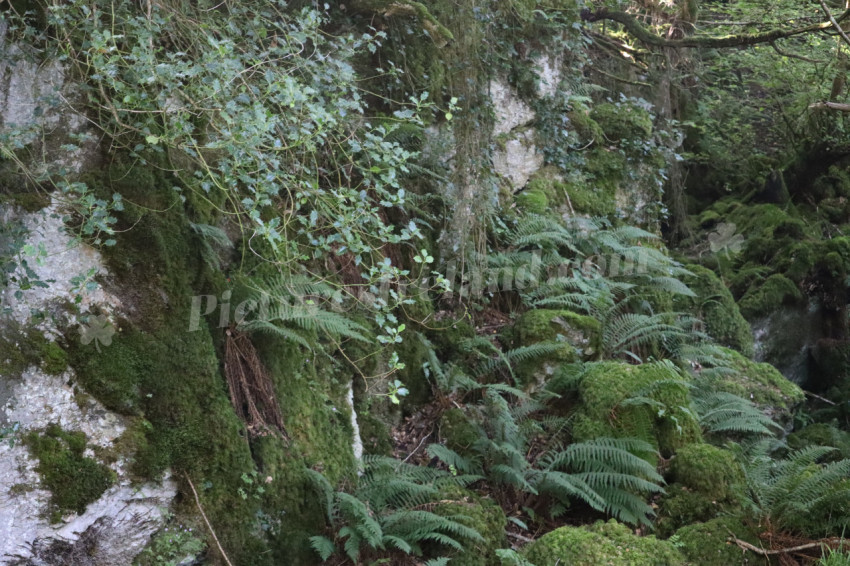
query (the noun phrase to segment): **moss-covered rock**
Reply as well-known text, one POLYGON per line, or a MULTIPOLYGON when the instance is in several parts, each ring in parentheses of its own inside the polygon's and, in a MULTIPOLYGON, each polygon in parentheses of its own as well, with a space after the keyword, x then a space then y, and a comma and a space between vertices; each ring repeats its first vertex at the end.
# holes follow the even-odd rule
POLYGON ((755 534, 736 517, 720 517, 707 522, 688 525, 678 530, 675 535, 677 545, 690 564, 702 566, 739 566, 762 563, 759 558, 750 553, 746 553, 734 543, 730 543, 728 539, 732 535, 751 544, 759 545, 759 541, 755 534))
POLYGON ((441 503, 435 506, 433 512, 438 515, 452 517, 477 531, 482 537, 484 541, 466 541, 466 545, 462 551, 449 553, 450 564, 462 566, 489 566, 500 562, 494 551, 506 547, 507 541, 505 530, 507 519, 501 507, 491 499, 480 496, 470 491, 459 488, 449 488, 444 491, 441 503))
POLYGON ((662 454, 669 456, 687 444, 701 440, 701 434, 698 424, 690 412, 685 409, 690 403, 687 385, 682 377, 654 364, 634 365, 612 362, 588 363, 579 385, 579 403, 575 412, 572 431, 575 439, 581 441, 604 436, 627 437, 636 437, 647 441, 658 447, 662 454), (656 404, 625 402, 638 397, 648 398, 664 406, 662 411, 656 404))
POLYGON ((675 295, 673 310, 691 312, 705 323, 707 333, 719 343, 739 351, 746 356, 751 356, 753 352, 753 338, 751 328, 742 315, 731 293, 712 270, 697 265, 690 265, 686 268, 694 275, 683 278, 683 282, 690 287, 696 296, 675 295))
POLYGON ((684 526, 696 523, 708 521, 717 517, 720 513, 725 512, 728 506, 722 501, 715 500, 703 493, 694 491, 680 484, 676 483, 665 487, 665 493, 659 502, 656 513, 655 530, 656 535, 665 538, 673 535, 676 531, 684 526))
POLYGON ((606 138, 612 141, 645 139, 649 137, 652 132, 652 115, 645 109, 629 103, 617 103, 605 102, 593 106, 590 116, 602 129, 606 138))
POLYGON ((723 375, 717 383, 717 388, 749 399, 764 412, 779 422, 787 421, 791 416, 791 412, 794 407, 805 400, 805 395, 800 387, 786 379, 779 371, 770 364, 755 362, 732 350, 725 349, 728 359, 728 367, 735 371, 723 375))
POLYGON ((24 441, 39 462, 36 469, 41 476, 42 486, 51 492, 52 521, 58 521, 64 513, 70 512, 83 513, 88 504, 96 500, 108 489, 115 479, 115 473, 106 466, 84 455, 86 449, 87 439, 85 433, 64 431, 56 424, 51 424, 42 432, 32 432, 26 435, 24 441))
POLYGON ((452 408, 442 413, 439 424, 440 437, 444 440, 447 447, 458 452, 462 453, 469 449, 480 437, 482 433, 477 425, 469 419, 464 410, 457 408, 452 408))
POLYGON ((8 320, 0 331, 0 373, 8 378, 19 375, 30 366, 35 366, 52 375, 59 375, 68 369, 68 357, 66 351, 54 341, 48 340, 39 330, 32 328, 25 330, 19 328, 8 320))
POLYGON ((558 565, 587 566, 609 565, 616 566, 671 566, 684 564, 684 558, 669 542, 659 540, 652 536, 641 537, 634 534, 625 526, 613 520, 606 523, 599 522, 589 527, 561 527, 549 533, 527 546, 523 552, 525 558, 537 566, 554 566, 558 565))
POLYGON ((738 303, 742 314, 749 319, 766 315, 776 310, 782 306, 797 303, 802 299, 802 294, 795 283, 783 275, 778 273, 770 276, 762 283, 747 291, 738 303))
POLYGON ((569 355, 565 353, 566 362, 573 359, 576 354, 585 358, 592 357, 600 351, 601 329, 599 321, 591 317, 564 310, 542 309, 533 309, 523 314, 514 325, 514 335, 517 340, 517 345, 524 346, 540 342, 555 341, 561 341, 572 346, 575 354, 569 355))
POLYGON ((829 456, 824 461, 843 459, 850 458, 850 433, 847 432, 825 423, 816 423, 807 426, 801 430, 793 433, 788 436, 787 441, 789 448, 797 450, 810 446, 828 446, 836 448, 836 453, 829 456))
POLYGON ((674 457, 672 465, 672 476, 675 481, 690 489, 717 500, 724 500, 733 497, 734 486, 740 484, 745 480, 741 466, 731 452, 708 444, 690 444, 681 448, 674 457))
POLYGON ((522 384, 542 383, 549 379, 555 372, 557 365, 568 363, 596 356, 599 352, 601 335, 599 322, 591 317, 581 315, 567 310, 533 309, 523 314, 516 322, 511 330, 514 347, 522 347, 545 343, 561 345, 557 350, 540 357, 536 357, 516 363, 515 374, 522 384))

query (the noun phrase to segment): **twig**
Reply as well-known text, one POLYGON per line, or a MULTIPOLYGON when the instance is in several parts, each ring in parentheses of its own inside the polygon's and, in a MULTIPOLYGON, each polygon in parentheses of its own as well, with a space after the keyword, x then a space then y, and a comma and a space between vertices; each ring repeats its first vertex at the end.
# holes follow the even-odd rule
POLYGON ((779 48, 774 41, 771 41, 770 44, 773 49, 780 55, 786 57, 797 59, 807 62, 817 64, 827 62, 824 60, 814 59, 784 51, 779 48))
POLYGON ((805 394, 811 397, 815 398, 833 406, 837 406, 837 403, 814 393, 808 391, 804 391, 805 394))
POLYGON ((430 437, 431 433, 429 433, 421 439, 418 446, 404 459, 402 463, 406 463, 421 447, 425 440, 426 440, 430 437))
POLYGON ((818 0, 822 8, 832 24, 839 34, 846 44, 850 45, 850 39, 841 27, 838 22, 832 14, 824 0, 818 0))
POLYGON ((219 541, 201 505, 198 494, 193 484, 186 473, 183 474, 188 483, 192 491, 199 511, 211 534, 218 549, 228 566, 233 566, 226 554, 219 541))
POLYGON ((519 540, 523 542, 528 543, 534 542, 534 539, 508 531, 506 534, 509 537, 519 540))
POLYGON ((623 78, 606 72, 591 66, 591 70, 601 75, 620 82, 634 86, 649 87, 653 86, 648 83, 639 81, 634 81, 623 78))

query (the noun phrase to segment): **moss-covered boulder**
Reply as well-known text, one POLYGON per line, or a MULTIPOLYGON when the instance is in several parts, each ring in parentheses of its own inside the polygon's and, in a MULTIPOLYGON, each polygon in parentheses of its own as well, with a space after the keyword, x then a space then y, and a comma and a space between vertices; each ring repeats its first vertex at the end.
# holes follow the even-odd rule
POLYGON ((663 538, 671 536, 679 529, 687 525, 711 520, 727 510, 728 505, 722 501, 711 498, 703 493, 694 491, 678 483, 674 483, 665 488, 665 493, 660 500, 656 511, 655 534, 663 538))
POLYGON ((770 417, 780 422, 785 422, 791 417, 792 409, 797 405, 805 400, 805 395, 800 387, 788 380, 775 368, 771 364, 755 362, 732 350, 725 349, 728 356, 727 366, 735 371, 723 375, 716 385, 719 390, 730 392, 751 400, 757 406, 770 417))
POLYGON ((739 351, 750 357, 753 352, 753 340, 752 331, 748 323, 741 313, 730 291, 713 271, 698 265, 690 265, 686 268, 694 275, 683 278, 683 282, 695 293, 695 297, 677 295, 674 299, 674 309, 678 311, 688 311, 705 322, 706 332, 719 343, 739 351))
POLYGON ((511 341, 514 348, 527 347, 539 344, 553 344, 559 346, 541 355, 532 355, 516 364, 515 374, 520 383, 526 385, 541 384, 549 379, 555 372, 558 365, 590 358, 598 354, 600 347, 600 325, 597 320, 567 310, 533 309, 521 315, 514 325, 505 336, 511 341))
POLYGON ((661 365, 654 364, 632 365, 614 362, 588 363, 578 385, 579 401, 573 420, 573 435, 576 440, 582 441, 605 436, 642 438, 659 448, 662 454, 669 456, 687 444, 701 440, 701 434, 698 424, 690 412, 685 409, 690 403, 688 388, 683 377, 661 365))
POLYGON ((462 551, 449 553, 451 564, 457 566, 487 566, 500 563, 495 551, 508 545, 505 530, 507 519, 501 507, 491 499, 480 496, 470 491, 455 487, 446 489, 442 498, 442 502, 434 507, 433 512, 438 515, 451 517, 476 530, 482 537, 484 541, 471 541, 463 538, 466 545, 462 551))
POLYGON ((573 361, 576 357, 587 358, 594 356, 600 350, 601 330, 599 321, 591 317, 578 314, 567 310, 536 309, 525 312, 514 324, 514 335, 518 346, 524 346, 541 342, 565 342, 565 349, 563 358, 558 361, 573 361))
POLYGON ((702 566, 739 566, 764 563, 751 553, 747 553, 729 540, 732 535, 751 544, 759 545, 759 541, 755 534, 736 517, 720 517, 707 522, 688 525, 678 530, 675 535, 677 546, 690 564, 702 566))
POLYGON ((611 565, 616 566, 672 566, 685 564, 684 558, 670 542, 658 540, 655 536, 639 537, 625 526, 611 519, 608 523, 601 522, 585 527, 561 527, 549 533, 527 546, 523 553, 525 558, 537 566, 554 566, 558 565, 585 566, 611 565))
POLYGON ((447 447, 455 451, 462 453, 470 448, 480 437, 482 433, 477 425, 472 421, 464 410, 457 408, 452 408, 442 413, 439 423, 439 428, 440 436, 447 447))
POLYGON ((850 433, 847 432, 825 423, 816 423, 807 426, 801 430, 793 433, 788 436, 787 441, 789 447, 796 450, 811 446, 828 446, 836 448, 836 452, 823 460, 825 461, 836 460, 846 458, 850 458, 850 433))
POLYGON ((734 486, 740 484, 745 480, 741 466, 731 452, 708 444, 691 444, 681 448, 674 457, 671 468, 673 479, 687 488, 718 500, 723 500, 733 497, 734 486))
POLYGON ((777 273, 770 276, 762 283, 756 285, 745 293, 739 302, 740 311, 746 318, 751 319, 769 314, 784 305, 792 305, 797 303, 802 299, 802 295, 796 284, 785 276, 777 273))

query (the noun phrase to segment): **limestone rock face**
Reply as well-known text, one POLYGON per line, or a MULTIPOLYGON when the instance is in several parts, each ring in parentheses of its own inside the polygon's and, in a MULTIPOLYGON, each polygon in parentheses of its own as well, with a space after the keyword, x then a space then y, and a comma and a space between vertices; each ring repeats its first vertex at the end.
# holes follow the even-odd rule
MULTIPOLYGON (((176 493, 176 484, 167 477, 159 483, 136 484, 130 479, 125 459, 120 453, 109 465, 116 479, 111 486, 81 513, 71 513, 51 523, 51 495, 38 471, 39 461, 22 440, 28 433, 44 431, 49 425, 58 425, 63 431, 84 433, 86 437, 86 457, 100 461, 93 448, 116 452, 116 442, 128 426, 123 417, 109 411, 74 384, 74 373, 69 367, 53 376, 37 364, 18 369, 8 362, 24 344, 15 341, 14 336, 20 336, 22 340, 43 340, 47 345, 62 332, 81 341, 83 337, 76 328, 82 328, 77 317, 68 307, 79 293, 72 279, 82 275, 109 278, 98 251, 74 240, 64 229, 60 205, 54 203, 41 211, 25 215, 9 208, 0 212, 4 221, 20 223, 28 232, 26 243, 37 249, 44 246, 39 258, 28 262, 36 275, 46 286, 21 289, 11 284, 0 297, 0 304, 7 309, 0 319, 0 368, 7 368, 0 372, 0 429, 7 431, 0 443, 0 563, 27 565, 84 564, 109 566, 130 564, 164 522, 164 515, 176 493)), ((82 292, 78 307, 81 313, 100 311, 107 321, 122 309, 121 300, 99 286, 94 290, 82 292)), ((109 355, 108 347, 104 346, 100 355, 109 355)), ((100 346, 93 342, 86 346, 94 349, 100 346)))

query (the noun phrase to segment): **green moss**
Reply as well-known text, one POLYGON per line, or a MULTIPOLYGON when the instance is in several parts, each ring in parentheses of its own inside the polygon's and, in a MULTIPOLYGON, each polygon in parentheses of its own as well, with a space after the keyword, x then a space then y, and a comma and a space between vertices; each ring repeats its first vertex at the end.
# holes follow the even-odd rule
POLYGON ((54 341, 48 340, 37 328, 31 328, 24 330, 11 323, 7 322, 0 333, 0 373, 8 377, 18 376, 29 367, 35 366, 52 375, 60 375, 68 369, 68 358, 66 352, 54 341))
POLYGON ((441 495, 441 503, 435 506, 433 512, 438 515, 455 518, 460 522, 476 530, 484 538, 483 542, 469 541, 461 552, 449 552, 450 564, 457 566, 489 566, 500 562, 494 551, 506 547, 507 543, 505 532, 507 519, 501 507, 492 500, 458 487, 445 489, 441 495))
POLYGON ((42 433, 32 432, 25 436, 24 441, 32 453, 40 461, 36 469, 41 476, 42 485, 51 492, 52 522, 56 522, 67 512, 83 513, 88 504, 96 500, 108 489, 115 479, 114 472, 94 459, 84 456, 87 440, 85 433, 64 431, 56 424, 50 424, 42 433))
POLYGON ((515 200, 518 209, 526 213, 539 214, 545 214, 549 209, 550 204, 547 195, 541 189, 529 189, 524 190, 515 196, 515 200))
POLYGON ((590 116, 603 130, 606 138, 612 141, 629 140, 642 140, 648 138, 652 132, 652 115, 646 110, 635 105, 626 103, 609 103, 594 104, 590 116))
POLYGON ((688 525, 678 530, 675 535, 680 549, 690 564, 702 566, 731 566, 751 564, 755 556, 745 553, 736 545, 727 541, 732 534, 737 538, 758 546, 760 542, 753 532, 738 519, 734 517, 721 517, 707 522, 688 525))
POLYGON ((671 566, 685 564, 682 555, 668 542, 659 540, 652 536, 641 537, 634 534, 625 526, 612 520, 606 523, 599 522, 589 527, 561 527, 547 534, 529 545, 523 552, 526 558, 537 566, 553 566, 557 564, 575 566, 598 566, 604 564, 623 566, 671 566))
POLYGON ((481 436, 479 429, 467 416, 462 409, 456 408, 451 408, 441 415, 439 426, 440 436, 444 441, 447 447, 460 453, 462 453, 469 449, 481 436))
POLYGON ((743 472, 734 455, 728 451, 708 444, 690 444, 681 448, 674 457, 672 467, 672 475, 676 482, 690 489, 717 500, 725 500, 733 497, 735 486, 744 482, 743 472))
POLYGON ((679 484, 673 484, 665 487, 665 493, 658 504, 657 517, 655 524, 655 532, 658 536, 666 538, 672 535, 680 528, 687 525, 711 520, 726 510, 727 506, 721 501, 716 500, 702 493, 693 491, 679 484))
POLYGON ((825 461, 850 458, 850 433, 836 428, 828 424, 822 423, 815 423, 789 435, 787 441, 789 448, 796 450, 811 446, 830 446, 837 449, 836 453, 828 457, 825 461))
POLYGON ((791 416, 791 409, 805 400, 805 395, 799 387, 787 379, 775 368, 771 364, 753 362, 737 352, 726 350, 729 359, 728 366, 735 372, 723 376, 717 383, 718 389, 739 395, 753 401, 759 408, 768 413, 775 419, 786 420, 791 416))
POLYGON ((795 283, 783 275, 778 273, 772 275, 760 285, 748 291, 739 302, 741 312, 746 318, 751 319, 769 314, 783 305, 794 304, 802 299, 802 294, 795 283))
POLYGON ((687 269, 694 275, 683 278, 683 282, 689 286, 697 297, 678 295, 674 298, 673 309, 677 311, 688 311, 701 319, 705 324, 707 333, 719 343, 737 350, 750 357, 753 352, 753 338, 750 326, 741 314, 730 292, 713 271, 699 265, 687 265, 687 269))
POLYGON ((554 341, 563 341, 574 347, 581 356, 590 357, 596 354, 600 350, 601 330, 600 323, 593 318, 565 310, 541 309, 533 309, 520 316, 514 324, 514 335, 518 346, 525 346, 539 342, 554 341))
POLYGON ((580 402, 574 414, 573 434, 577 442, 603 436, 634 437, 643 439, 658 447, 662 454, 670 455, 689 443, 698 442, 701 438, 700 429, 693 417, 685 408, 690 404, 688 390, 682 378, 651 364, 637 366, 613 362, 589 363, 579 385, 580 402), (623 404, 626 400, 635 397, 647 397, 666 406, 664 411, 647 404, 623 404), (678 386, 675 381, 683 381, 678 386))

